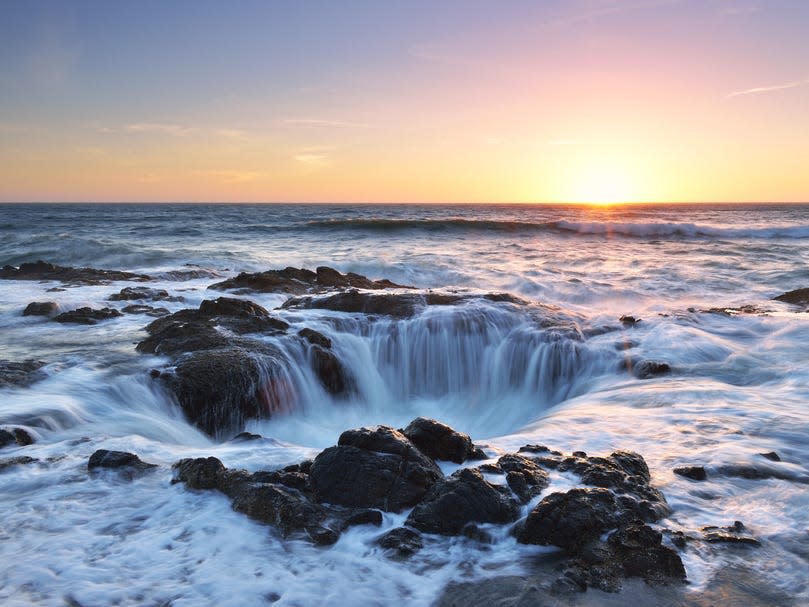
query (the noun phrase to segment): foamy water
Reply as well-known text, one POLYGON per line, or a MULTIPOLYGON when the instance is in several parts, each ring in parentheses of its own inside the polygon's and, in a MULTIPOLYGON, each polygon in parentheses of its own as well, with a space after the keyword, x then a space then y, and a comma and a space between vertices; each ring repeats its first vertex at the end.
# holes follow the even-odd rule
MULTIPOLYGON (((547 549, 519 545, 502 528, 491 528, 496 544, 482 547, 465 538, 428 538, 425 549, 405 563, 386 560, 374 540, 407 516, 386 514, 382 528, 355 527, 328 549, 281 539, 270 529, 232 511, 227 497, 171 484, 171 464, 183 457, 215 455, 231 468, 270 469, 300 461, 335 443, 342 429, 378 423, 400 427, 420 414, 438 418, 500 453, 531 443, 598 454, 621 448, 641 452, 674 512, 660 525, 686 531, 742 520, 763 546, 750 550, 688 548, 683 554, 692 592, 698 592, 721 565, 744 561, 800 603, 808 602, 809 484, 809 315, 770 298, 809 285, 809 206, 639 207, 591 210, 573 207, 156 205, 0 206, 0 265, 44 259, 58 264, 145 272, 158 278, 147 284, 186 299, 160 305, 176 311, 222 294, 205 289, 215 278, 173 279, 188 263, 226 277, 241 271, 324 265, 420 287, 475 293, 504 290, 528 301, 525 307, 476 300, 456 307, 434 307, 410 319, 369 321, 361 316, 317 310, 273 310, 295 328, 311 327, 331 337, 337 355, 357 381, 357 396, 349 401, 330 398, 304 363, 305 352, 293 342, 271 337, 283 353, 295 405, 291 412, 247 425, 266 439, 247 443, 216 442, 189 425, 169 396, 147 374, 168 360, 134 352, 150 318, 131 314, 89 328, 20 315, 29 301, 57 301, 61 309, 127 305, 105 299, 131 282, 48 291, 55 283, 0 281, 0 359, 46 361, 45 379, 25 388, 0 388, 0 422, 26 427, 38 441, 32 446, 3 449, 0 458, 28 455, 41 461, 0 470, 4 515, 0 530, 0 604, 64 605, 69 596, 82 604, 346 605, 430 605, 448 582, 521 572, 532 555, 547 549), (87 476, 87 458, 98 448, 132 451, 161 467, 129 483, 113 474, 87 476), (776 468, 784 479, 748 480, 721 476, 717 469, 730 463, 776 468), (640 381, 627 372, 628 360, 663 360, 673 367, 670 375, 640 381), (710 480, 699 484, 671 473, 675 466, 704 463, 710 480), (767 314, 725 316, 700 310, 753 305, 767 314), (633 328, 624 327, 616 320, 624 313, 644 319, 633 328), (769 462, 758 454, 775 450, 784 462, 769 462)), ((261 294, 245 296, 269 309, 282 305, 285 295, 261 294)), ((552 490, 571 480, 558 475, 552 490)))

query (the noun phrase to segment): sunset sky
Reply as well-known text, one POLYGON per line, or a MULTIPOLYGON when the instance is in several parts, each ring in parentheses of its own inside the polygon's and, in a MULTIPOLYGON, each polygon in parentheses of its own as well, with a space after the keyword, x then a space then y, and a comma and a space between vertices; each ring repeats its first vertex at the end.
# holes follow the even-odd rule
POLYGON ((6 0, 0 22, 0 201, 433 201, 460 202, 809 201, 809 3, 805 0, 591 0, 418 2, 414 1, 77 1, 6 0))

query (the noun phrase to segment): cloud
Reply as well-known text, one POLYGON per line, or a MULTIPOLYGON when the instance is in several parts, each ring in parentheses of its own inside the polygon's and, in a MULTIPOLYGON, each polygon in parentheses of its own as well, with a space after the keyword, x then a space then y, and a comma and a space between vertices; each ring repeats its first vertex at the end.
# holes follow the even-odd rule
POLYGON ((324 154, 308 153, 301 153, 293 156, 293 159, 304 164, 315 166, 324 166, 328 164, 329 160, 328 156, 324 154))
POLYGON ((268 173, 261 171, 227 170, 206 171, 205 174, 219 179, 222 183, 229 184, 245 183, 250 182, 267 177, 268 173))
POLYGON ((664 7, 681 3, 683 0, 646 0, 629 2, 620 0, 602 0, 593 7, 578 13, 549 20, 539 25, 553 27, 574 25, 585 22, 593 21, 598 19, 632 11, 664 7))
POLYGON ((204 128, 172 123, 139 122, 126 124, 118 127, 110 127, 104 126, 96 128, 97 132, 105 134, 156 134, 171 137, 186 137, 194 135, 232 139, 244 139, 248 136, 244 130, 228 128, 204 128))
POLYGON ((173 136, 186 136, 191 134, 197 132, 197 129, 182 126, 177 124, 155 123, 136 123, 126 125, 123 130, 128 133, 155 133, 173 136))
POLYGON ((730 93, 726 96, 727 99, 742 96, 752 95, 790 89, 791 89, 803 86, 809 84, 809 78, 806 79, 793 81, 785 83, 766 86, 755 87, 747 89, 735 91, 730 93))

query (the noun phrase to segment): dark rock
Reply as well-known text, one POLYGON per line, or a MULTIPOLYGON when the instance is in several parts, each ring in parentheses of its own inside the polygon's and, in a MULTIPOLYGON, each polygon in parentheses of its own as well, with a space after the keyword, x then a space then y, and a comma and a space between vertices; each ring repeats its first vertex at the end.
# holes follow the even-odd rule
POLYGON ((354 288, 374 290, 392 288, 411 288, 385 280, 372 281, 361 275, 351 273, 343 274, 331 268, 325 267, 318 267, 315 273, 310 270, 288 267, 282 270, 273 270, 257 273, 241 273, 236 277, 211 285, 209 289, 230 290, 238 290, 242 292, 263 292, 286 293, 297 295, 308 293, 324 292, 330 289, 343 288, 354 288))
POLYGON ((630 315, 624 315, 619 318, 619 320, 622 324, 627 327, 635 326, 637 324, 641 322, 641 319, 630 315))
POLYGON ((32 302, 27 305, 23 312, 23 316, 55 316, 59 308, 58 303, 49 301, 47 302, 32 302))
POLYGON ((289 467, 281 470, 269 471, 260 471, 253 474, 253 479, 260 482, 268 482, 283 485, 304 492, 308 492, 309 482, 308 474, 294 469, 294 467, 289 467))
POLYGON ((234 442, 244 442, 258 440, 262 439, 261 435, 248 432, 241 432, 235 436, 232 440, 234 442))
POLYGON ((110 295, 108 298, 109 301, 131 301, 135 300, 142 301, 166 301, 175 302, 184 301, 184 298, 179 296, 171 296, 166 290, 160 289, 156 289, 145 287, 124 287, 119 293, 110 295))
POLYGON ((543 489, 548 485, 548 474, 529 458, 516 454, 507 454, 498 459, 497 466, 506 473, 507 484, 523 503, 527 503, 533 498, 540 494, 543 489))
POLYGON ((728 527, 706 526, 702 528, 703 535, 703 539, 708 542, 713 543, 725 543, 754 546, 760 546, 761 542, 749 534, 747 529, 741 521, 735 521, 733 525, 728 527))
POLYGON ((334 353, 317 345, 310 347, 310 358, 312 369, 328 393, 337 396, 345 395, 351 392, 353 388, 353 382, 347 373, 344 366, 334 353))
POLYGON ((518 542, 528 544, 554 545, 563 548, 569 553, 574 554, 585 544, 596 539, 607 530, 619 526, 618 504, 613 493, 606 489, 594 488, 585 489, 577 488, 564 493, 553 493, 543 499, 530 513, 524 523, 515 530, 518 542))
POLYGON ((22 387, 29 385, 44 377, 44 373, 38 371, 46 364, 42 361, 30 360, 19 362, 14 362, 6 360, 0 360, 0 388, 13 386, 22 387))
POLYGON ((17 443, 16 439, 13 433, 8 431, 4 429, 0 429, 0 449, 9 445, 16 445, 17 443))
POLYGON ((347 431, 342 434, 337 446, 326 449, 315 458, 310 471, 310 483, 317 501, 354 507, 373 508, 396 512, 416 504, 441 476, 441 472, 430 459, 423 455, 404 435, 392 428, 382 426, 347 431))
POLYGON ((324 526, 317 525, 307 527, 306 530, 307 534, 314 544, 323 546, 332 545, 338 541, 340 534, 336 531, 324 526))
POLYGON ((11 432, 12 432, 14 437, 16 441, 19 446, 27 446, 32 444, 35 442, 34 439, 28 431, 22 428, 13 428, 11 432))
POLYGON ((361 509, 353 512, 344 519, 344 528, 361 525, 372 525, 377 527, 381 526, 383 519, 381 511, 374 509, 361 509))
POLYGON ((326 511, 321 507, 311 502, 294 490, 269 483, 233 482, 223 487, 227 495, 233 499, 233 510, 245 514, 251 518, 278 528, 285 536, 297 531, 312 531, 308 536, 317 543, 333 543, 331 534, 326 534, 321 530, 322 522, 326 517, 326 511))
POLYGON ((0 269, 0 279, 29 280, 54 280, 72 284, 98 285, 121 280, 143 281, 150 280, 150 276, 114 270, 102 270, 90 268, 78 268, 64 267, 42 261, 31 263, 23 263, 19 267, 5 266, 0 269))
POLYGON ((778 469, 776 466, 744 464, 730 464, 719 466, 716 470, 718 474, 723 476, 741 478, 749 480, 762 480, 773 479, 784 480, 801 483, 809 484, 809 475, 800 475, 789 469, 778 469))
POLYGON ((321 333, 308 328, 303 328, 297 333, 302 337, 310 343, 310 344, 315 345, 328 350, 332 348, 332 343, 330 339, 321 333))
POLYGON ((797 306, 809 307, 809 288, 801 288, 784 293, 772 299, 797 306))
POLYGON ((633 364, 632 371, 635 376, 640 379, 645 379, 670 373, 672 368, 667 363, 658 361, 643 360, 633 364))
POLYGON ((445 535, 458 535, 468 523, 507 523, 516 520, 519 515, 519 507, 517 501, 511 498, 507 489, 487 482, 478 470, 469 468, 459 470, 436 484, 410 514, 407 520, 407 524, 423 532, 445 535))
POLYGON ((703 466, 687 466, 683 467, 674 468, 673 472, 678 475, 683 476, 698 481, 703 481, 707 479, 707 474, 703 466))
POLYGON ((27 456, 17 456, 15 457, 0 459, 0 471, 3 471, 8 468, 13 466, 22 465, 26 465, 31 463, 35 463, 39 461, 38 459, 27 456))
POLYGON ((423 417, 419 417, 410 422, 402 432, 421 451, 432 459, 452 461, 461 464, 474 454, 474 446, 468 434, 457 432, 450 427, 435 420, 423 417))
POLYGON ((415 530, 405 527, 395 528, 381 536, 377 541, 378 545, 386 550, 395 551, 394 556, 407 557, 423 548, 423 543, 421 535, 415 530))
POLYGON ((641 577, 648 581, 663 582, 670 580, 683 580, 687 577, 681 558, 675 551, 662 545, 662 537, 661 533, 644 524, 638 523, 631 523, 620 528, 609 537, 608 544, 619 563, 624 577, 641 577))
POLYGON ((758 454, 765 458, 771 461, 778 462, 782 461, 781 458, 776 452, 772 451, 773 452, 762 453, 758 454))
POLYGON ((115 309, 106 307, 101 309, 93 309, 89 307, 82 307, 77 309, 62 313, 56 316, 54 320, 60 323, 69 323, 91 325, 97 324, 98 322, 122 316, 122 313, 115 309))
POLYGON ((183 482, 189 487, 195 489, 214 489, 218 488, 226 469, 220 460, 214 457, 206 458, 192 458, 182 459, 173 465, 175 476, 173 482, 183 482))
POLYGON ((110 451, 101 449, 94 452, 89 459, 87 466, 88 470, 95 470, 100 468, 115 469, 119 469, 124 468, 137 471, 143 471, 157 467, 156 465, 144 462, 136 455, 132 453, 117 451, 110 451))
POLYGON ((411 317, 426 306, 435 305, 451 305, 459 303, 468 298, 461 295, 433 293, 371 293, 349 290, 322 297, 314 297, 291 298, 281 306, 285 308, 323 309, 341 312, 356 313, 362 313, 370 315, 384 315, 400 318, 411 317))
POLYGON ((272 357, 254 354, 242 348, 225 348, 195 352, 179 359, 173 373, 165 372, 159 377, 173 393, 189 421, 209 435, 217 437, 228 436, 241 431, 247 419, 268 418, 273 414, 288 407, 292 397, 290 392, 291 388, 282 380, 280 364, 272 357))

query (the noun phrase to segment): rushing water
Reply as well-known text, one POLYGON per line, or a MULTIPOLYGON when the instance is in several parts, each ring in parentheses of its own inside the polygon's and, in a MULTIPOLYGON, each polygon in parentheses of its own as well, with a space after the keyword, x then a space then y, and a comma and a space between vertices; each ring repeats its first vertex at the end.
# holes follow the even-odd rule
MULTIPOLYGON (((755 551, 687 549, 683 556, 693 592, 698 592, 722 564, 746 561, 799 604, 809 602, 809 484, 809 325, 809 314, 770 299, 788 290, 809 286, 809 206, 674 205, 591 208, 570 206, 322 205, 0 205, 0 266, 42 259, 63 265, 129 270, 153 275, 154 285, 186 300, 161 304, 175 311, 222 293, 205 290, 214 277, 187 279, 176 271, 202 268, 225 278, 241 271, 325 265, 423 288, 468 292, 508 292, 530 302, 521 307, 476 300, 457 306, 435 306, 409 319, 377 319, 317 310, 274 310, 296 328, 306 326, 326 333, 357 384, 356 398, 334 401, 313 376, 300 345, 278 339, 292 396, 290 411, 247 426, 268 439, 245 443, 216 442, 192 427, 147 371, 167 360, 134 352, 148 318, 134 314, 86 328, 20 315, 28 302, 54 300, 64 309, 126 305, 104 301, 128 282, 47 292, 58 284, 0 280, 0 360, 46 360, 45 379, 25 388, 0 388, 0 423, 26 427, 38 440, 33 446, 4 449, 0 456, 30 455, 41 461, 0 470, 3 521, 0 525, 0 604, 64 605, 71 597, 83 605, 253 605, 275 600, 277 605, 430 605, 448 581, 521 572, 524 561, 541 548, 521 546, 503 532, 492 550, 458 539, 436 539, 406 564, 383 558, 373 539, 406 517, 386 513, 383 529, 354 527, 329 549, 286 540, 232 510, 226 497, 170 485, 170 464, 182 457, 216 455, 229 467, 268 469, 294 463, 334 443, 343 429, 378 423, 400 426, 419 414, 441 419, 497 452, 539 442, 564 451, 583 450, 595 455, 619 448, 641 452, 674 511, 662 525, 685 531, 742 520, 764 544, 755 551), (85 471, 88 456, 98 448, 129 450, 163 467, 130 483, 113 475, 90 478, 85 471), (776 465, 758 455, 774 450, 783 458, 777 469, 792 480, 745 480, 711 473, 728 464, 776 465), (628 360, 665 360, 672 374, 642 381, 626 371, 628 360), (705 463, 710 480, 698 484, 671 473, 674 466, 705 463), (767 313, 722 315, 703 310, 751 305, 767 313), (624 328, 617 320, 624 313, 644 318, 636 327, 624 328)), ((261 294, 246 296, 271 310, 283 304, 285 295, 261 294)))

